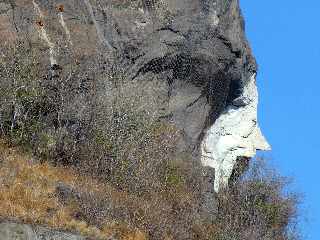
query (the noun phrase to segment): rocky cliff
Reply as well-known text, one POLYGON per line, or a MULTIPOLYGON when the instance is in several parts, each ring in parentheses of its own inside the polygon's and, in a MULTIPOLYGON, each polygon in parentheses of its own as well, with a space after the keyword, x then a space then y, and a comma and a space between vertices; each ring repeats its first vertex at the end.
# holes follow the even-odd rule
MULTIPOLYGON (((141 150, 149 149, 149 153, 143 153, 143 159, 161 157, 165 159, 189 157, 196 166, 201 165, 203 181, 201 191, 205 211, 214 211, 214 192, 227 185, 230 178, 240 165, 246 164, 257 150, 268 150, 269 146, 259 128, 257 117, 258 93, 255 80, 257 66, 244 32, 244 23, 238 0, 113 0, 106 1, 94 0, 2 0, 0 4, 1 74, 3 95, 1 99, 0 120, 2 134, 14 136, 17 142, 30 146, 35 156, 54 160, 57 164, 77 166, 88 171, 94 169, 94 175, 113 176, 107 179, 114 183, 124 180, 141 182, 143 176, 159 174, 151 172, 150 161, 141 165, 141 157, 137 157, 141 150), (85 167, 81 158, 85 153, 85 159, 91 158, 100 159, 96 164, 86 163, 85 167), (127 168, 131 176, 119 176, 119 169, 127 168), (158 129, 164 129, 170 136, 165 139, 158 129), (128 162, 117 162, 120 157, 128 162), (165 149, 159 150, 156 146, 160 145, 165 149), (142 172, 136 174, 138 167, 142 172)), ((151 184, 141 183, 142 189, 151 184)), ((151 162, 154 168, 159 163, 151 162)), ((135 187, 124 185, 131 190, 135 187)))

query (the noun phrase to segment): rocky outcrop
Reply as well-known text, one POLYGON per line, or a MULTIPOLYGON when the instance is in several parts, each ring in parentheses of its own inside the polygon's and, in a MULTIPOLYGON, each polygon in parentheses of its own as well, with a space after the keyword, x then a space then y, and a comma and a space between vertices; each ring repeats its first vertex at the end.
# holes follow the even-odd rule
POLYGON ((33 227, 28 225, 12 223, 6 222, 2 222, 4 223, 0 223, 0 240, 85 240, 86 238, 76 235, 68 233, 65 233, 47 229, 42 227, 33 227))
POLYGON ((270 147, 264 138, 257 123, 257 111, 258 97, 257 88, 255 84, 255 74, 253 76, 245 87, 241 96, 234 101, 233 105, 227 107, 208 131, 202 143, 202 164, 205 166, 209 166, 215 169, 215 191, 218 192, 221 186, 227 186, 229 178, 231 177, 239 157, 251 158, 256 154, 256 150, 269 150, 270 147))
POLYGON ((38 47, 44 63, 50 68, 50 74, 46 77, 49 85, 57 78, 65 78, 70 86, 75 89, 64 101, 64 108, 68 110, 66 115, 59 116, 59 122, 66 122, 66 126, 79 134, 81 123, 89 121, 92 101, 88 101, 95 86, 95 97, 105 102, 112 102, 117 92, 109 73, 115 70, 122 73, 121 80, 128 94, 141 97, 141 108, 152 114, 155 119, 172 123, 182 133, 176 153, 191 152, 195 160, 215 169, 215 191, 219 190, 221 184, 226 184, 239 157, 252 157, 257 149, 264 150, 269 149, 258 127, 257 114, 258 95, 255 83, 256 65, 244 33, 244 25, 239 6, 239 0, 207 0, 107 1, 49 1, 41 0, 17 1, 2 1, 0 6, 1 28, 1 40, 9 44, 17 40, 25 39, 32 47, 38 47), (72 76, 74 65, 84 73, 80 76, 72 76))
MULTIPOLYGON (((0 134, 5 134, 32 148, 34 154, 45 159, 54 159, 54 164, 73 165, 88 173, 108 181, 120 190, 127 189, 137 195, 157 190, 164 184, 180 184, 181 179, 190 185, 195 202, 192 206, 185 205, 185 218, 161 222, 170 226, 163 230, 158 226, 150 224, 151 239, 160 239, 168 228, 176 239, 191 239, 191 222, 213 222, 217 214, 216 192, 228 185, 229 179, 242 175, 240 165, 247 164, 257 151, 271 149, 260 131, 257 117, 258 93, 256 82, 257 66, 244 32, 244 24, 239 5, 239 0, 99 0, 2 0, 0 4, 0 92, 0 134), (188 161, 190 178, 181 178, 171 159, 188 161)), ((44 228, 8 223, 0 223, 0 240, 24 239, 81 240, 80 236, 52 231, 44 228)), ((74 195, 73 188, 63 187, 57 189, 61 196, 90 201, 90 197, 74 195)), ((163 215, 180 216, 183 208, 177 206, 163 215)), ((95 207, 93 202, 87 213, 88 217, 95 207)), ((128 211, 115 209, 123 215, 130 215, 128 211)))

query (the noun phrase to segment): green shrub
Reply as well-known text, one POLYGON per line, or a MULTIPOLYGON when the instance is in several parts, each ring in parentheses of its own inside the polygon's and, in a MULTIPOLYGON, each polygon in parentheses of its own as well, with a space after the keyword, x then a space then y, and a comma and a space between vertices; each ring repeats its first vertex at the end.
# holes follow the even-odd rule
POLYGON ((233 240, 253 239, 280 240, 299 239, 299 235, 296 231, 297 217, 297 211, 299 202, 299 198, 296 193, 288 191, 289 183, 288 179, 280 176, 273 171, 267 168, 263 160, 259 159, 254 161, 248 172, 229 189, 219 193, 218 197, 219 201, 218 226, 218 230, 214 235, 213 239, 228 239, 232 236, 233 240))

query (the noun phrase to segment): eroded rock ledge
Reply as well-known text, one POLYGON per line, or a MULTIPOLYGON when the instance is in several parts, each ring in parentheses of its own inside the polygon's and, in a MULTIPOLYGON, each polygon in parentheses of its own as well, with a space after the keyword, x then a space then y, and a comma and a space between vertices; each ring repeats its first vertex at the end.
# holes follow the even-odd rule
POLYGON ((251 158, 256 154, 256 150, 270 150, 270 147, 262 134, 258 124, 257 114, 258 98, 258 93, 254 74, 251 77, 244 87, 244 89, 240 97, 234 100, 233 104, 227 107, 211 127, 207 131, 201 146, 202 156, 202 165, 211 167, 215 169, 215 182, 214 180, 215 191, 218 192, 220 188, 227 185, 239 157, 251 158))

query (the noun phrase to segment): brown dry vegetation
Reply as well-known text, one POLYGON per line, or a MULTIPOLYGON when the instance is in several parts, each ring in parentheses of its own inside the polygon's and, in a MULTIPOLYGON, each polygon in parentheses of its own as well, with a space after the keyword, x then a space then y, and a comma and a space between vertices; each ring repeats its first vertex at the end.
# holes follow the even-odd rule
POLYGON ((0 169, 0 214, 1 218, 10 219, 14 221, 20 221, 31 224, 39 224, 46 225, 55 229, 66 230, 78 232, 86 236, 103 239, 116 235, 125 240, 140 240, 147 239, 145 233, 120 223, 105 220, 102 224, 100 228, 89 224, 83 220, 75 219, 75 215, 79 207, 77 202, 70 201, 63 204, 56 194, 56 186, 62 183, 87 192, 91 191, 97 194, 100 192, 110 193, 114 201, 117 201, 126 198, 126 193, 118 193, 108 185, 100 183, 91 178, 83 176, 79 176, 76 172, 66 168, 50 166, 48 163, 34 164, 31 157, 21 153, 17 148, 9 147, 7 143, 1 140, 0 145, 1 158, 0 169))
POLYGON ((224 240, 229 239, 297 240, 299 236, 295 228, 297 214, 296 209, 298 199, 296 194, 290 193, 286 195, 283 192, 287 184, 287 180, 273 174, 266 174, 267 170, 259 163, 253 166, 248 174, 228 190, 222 191, 217 197, 219 204, 219 210, 216 220, 212 223, 202 221, 194 216, 187 216, 196 212, 191 211, 196 201, 194 194, 175 182, 175 189, 169 187, 163 192, 155 192, 143 197, 124 191, 120 191, 107 184, 88 176, 80 175, 69 167, 54 167, 47 163, 37 163, 32 158, 15 147, 11 147, 5 142, 1 140, 0 145, 1 158, 0 167, 0 214, 1 218, 33 224, 40 224, 56 229, 72 231, 96 239, 108 239, 111 235, 121 239, 141 240, 146 239, 180 239, 177 234, 182 233, 182 239, 224 240), (187 232, 192 235, 183 235, 187 232), (188 226, 189 230, 184 228, 188 226))
POLYGON ((228 189, 215 196, 218 207, 217 212, 201 214, 204 190, 201 165, 187 153, 179 156, 175 152, 179 139, 179 132, 172 125, 157 120, 155 112, 145 110, 140 106, 158 104, 145 93, 134 88, 134 82, 127 83, 121 73, 121 69, 103 70, 107 64, 89 56, 80 56, 76 65, 71 59, 61 71, 51 72, 47 67, 42 53, 34 44, 23 42, 17 42, 14 47, 6 46, 1 49, 0 63, 0 135, 9 141, 0 141, 0 214, 2 218, 34 224, 46 225, 53 228, 77 232, 95 239, 114 236, 118 239, 190 240, 249 240, 253 239, 268 240, 295 240, 298 236, 295 231, 291 231, 296 219, 297 199, 294 194, 284 194, 287 185, 283 178, 273 175, 267 175, 264 168, 254 166, 246 177, 241 178, 228 189), (99 97, 99 88, 103 89, 103 84, 110 83, 115 90, 99 97))
POLYGON ((216 223, 216 230, 214 235, 218 240, 223 239, 250 239, 294 240, 301 239, 297 226, 298 214, 297 207, 301 199, 300 195, 290 189, 291 179, 281 176, 273 169, 268 167, 264 159, 258 158, 253 160, 250 167, 246 174, 226 190, 219 193, 218 197, 219 201, 219 214, 216 223))

